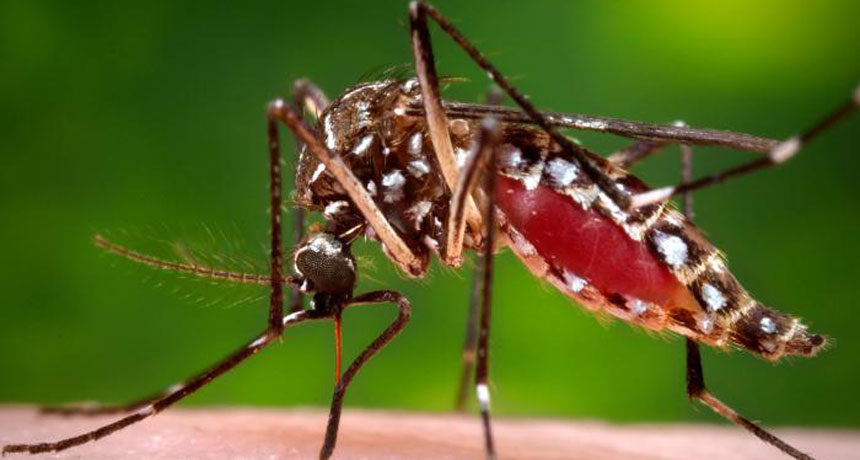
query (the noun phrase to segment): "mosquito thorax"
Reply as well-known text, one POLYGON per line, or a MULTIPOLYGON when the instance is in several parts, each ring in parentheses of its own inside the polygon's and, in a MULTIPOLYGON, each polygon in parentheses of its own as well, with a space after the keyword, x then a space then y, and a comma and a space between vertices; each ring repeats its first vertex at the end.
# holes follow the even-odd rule
MULTIPOLYGON (((341 158, 355 175, 394 228, 422 263, 423 269, 409 272, 410 276, 422 276, 432 254, 440 254, 445 243, 445 227, 451 195, 438 164, 424 117, 407 114, 408 108, 421 102, 422 95, 416 79, 371 82, 352 87, 331 103, 319 117, 316 127, 316 134, 330 151, 341 158)), ((301 152, 296 177, 297 200, 304 207, 322 212, 329 224, 327 231, 340 234, 366 221, 334 177, 326 169, 325 165, 308 152, 301 152)), ((449 127, 457 158, 466 158, 477 131, 474 120, 452 119, 449 127)), ((466 234, 466 247, 481 238, 477 235, 466 234)), ((376 234, 366 225, 367 237, 376 240, 376 234)))
POLYGON ((328 304, 341 302, 351 297, 356 283, 356 276, 355 263, 349 246, 330 233, 316 233, 309 236, 306 240, 294 253, 294 266, 301 292, 314 294, 314 307, 325 309, 328 304))

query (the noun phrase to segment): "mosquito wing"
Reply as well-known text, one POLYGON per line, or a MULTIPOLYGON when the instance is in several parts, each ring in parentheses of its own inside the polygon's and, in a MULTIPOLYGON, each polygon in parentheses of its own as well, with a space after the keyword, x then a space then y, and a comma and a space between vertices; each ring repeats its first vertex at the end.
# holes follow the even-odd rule
MULTIPOLYGON (((777 140, 755 136, 749 134, 668 124, 660 124, 572 113, 561 113, 545 112, 544 114, 553 125, 572 129, 610 133, 624 137, 660 142, 720 146, 760 153, 766 153, 778 144, 777 140)), ((454 102, 444 102, 443 105, 449 118, 481 119, 485 117, 493 117, 503 122, 521 124, 534 124, 533 120, 525 113, 517 109, 501 106, 454 102)), ((423 116, 423 106, 419 103, 412 106, 409 111, 411 115, 423 116)))

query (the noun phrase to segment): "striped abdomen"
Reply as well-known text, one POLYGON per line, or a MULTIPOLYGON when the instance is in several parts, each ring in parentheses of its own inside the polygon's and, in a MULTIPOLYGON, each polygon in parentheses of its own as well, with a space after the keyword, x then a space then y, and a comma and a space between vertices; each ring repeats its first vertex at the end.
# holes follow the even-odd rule
MULTIPOLYGON (((589 308, 601 310, 652 329, 670 329, 705 343, 720 346, 732 343, 772 359, 789 354, 812 355, 825 343, 823 337, 809 334, 797 318, 766 307, 752 298, 730 273, 720 253, 680 213, 665 205, 645 207, 629 213, 620 210, 582 174, 576 164, 547 149, 542 149, 526 137, 514 136, 502 149, 497 195, 502 227, 509 237, 513 250, 536 275, 547 278, 560 289, 589 308)), ((595 157, 616 179, 619 185, 633 191, 647 190, 646 186, 634 177, 595 157)))

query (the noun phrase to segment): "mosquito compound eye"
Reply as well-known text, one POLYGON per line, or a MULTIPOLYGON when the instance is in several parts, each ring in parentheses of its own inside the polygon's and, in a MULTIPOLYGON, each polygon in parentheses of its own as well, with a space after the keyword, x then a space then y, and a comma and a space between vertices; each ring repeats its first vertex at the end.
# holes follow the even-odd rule
POLYGON ((318 233, 310 237, 296 252, 294 257, 295 269, 308 283, 308 290, 318 293, 327 293, 334 294, 351 293, 356 281, 355 266, 352 256, 342 242, 333 235, 326 233, 318 233))

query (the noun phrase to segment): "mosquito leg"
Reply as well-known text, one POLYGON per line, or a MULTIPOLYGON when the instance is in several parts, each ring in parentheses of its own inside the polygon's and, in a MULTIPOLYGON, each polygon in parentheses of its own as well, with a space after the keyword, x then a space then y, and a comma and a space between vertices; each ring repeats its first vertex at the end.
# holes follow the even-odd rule
MULTIPOLYGON (((293 84, 292 91, 294 104, 300 117, 303 117, 306 113, 311 115, 314 119, 318 119, 320 115, 328 105, 329 101, 325 94, 312 81, 305 79, 298 79, 293 84)), ((292 247, 298 247, 304 237, 305 222, 304 211, 300 206, 294 206, 292 212, 293 220, 292 247)), ((290 303, 290 311, 294 312, 303 309, 302 295, 298 287, 294 286, 291 288, 290 303)), ((295 160, 297 165, 305 147, 304 143, 297 137, 295 143, 295 160)))
MULTIPOLYGON (((686 368, 687 394, 689 398, 697 400, 708 406, 717 413, 732 422, 748 430, 764 441, 773 445, 785 453, 797 459, 812 460, 810 456, 798 450, 742 416, 713 396, 706 388, 698 343, 686 337, 686 368)), ((681 144, 682 162, 682 178, 681 183, 688 183, 692 178, 692 149, 687 145, 681 144)), ((693 221, 693 206, 692 191, 688 190, 682 193, 683 212, 687 219, 693 221)))
MULTIPOLYGON (((436 156, 448 187, 453 190, 458 182, 459 172, 450 137, 448 120, 442 105, 439 89, 434 57, 425 15, 416 8, 416 3, 411 3, 410 8, 410 22, 413 52, 419 84, 421 88, 428 128, 436 156)), ((451 222, 449 219, 448 236, 449 240, 445 247, 444 258, 449 265, 457 266, 461 263, 462 243, 462 232, 452 231, 451 222)), ((480 219, 477 207, 472 197, 466 196, 463 221, 467 222, 474 232, 478 233, 480 229, 480 219)))
POLYGON ((90 416, 109 415, 127 413, 138 410, 152 403, 152 402, 165 397, 172 393, 180 385, 177 384, 157 394, 127 403, 116 404, 84 403, 78 403, 55 406, 45 406, 39 408, 40 414, 66 416, 90 416))
MULTIPOLYGON (((488 346, 490 319, 492 269, 496 226, 495 193, 495 153, 499 138, 499 125, 492 119, 485 119, 482 123, 478 138, 477 148, 467 160, 451 200, 452 220, 462 216, 465 199, 476 187, 482 171, 492 171, 484 176, 486 197, 483 218, 485 225, 484 253, 481 261, 483 265, 475 279, 474 303, 479 284, 481 301, 479 331, 476 338, 470 337, 474 329, 471 318, 464 350, 464 371, 471 366, 470 359, 477 359, 475 371, 475 386, 484 427, 486 451, 488 458, 495 458, 495 450, 491 432, 488 381, 488 346), (478 353, 473 353, 476 345, 478 353)), ((462 390, 457 406, 461 408, 465 401, 462 390)), ((460 217, 459 232, 464 230, 464 221, 460 217)), ((467 378, 464 374, 461 378, 461 390, 467 378)))
MULTIPOLYGON (((532 120, 549 134, 552 140, 573 156, 580 164, 584 172, 622 209, 629 208, 630 196, 619 188, 611 178, 599 168, 595 162, 579 147, 557 130, 547 116, 542 113, 499 72, 453 25, 432 6, 424 2, 413 1, 409 7, 412 32, 413 51, 415 55, 420 80, 423 71, 436 73, 433 67, 432 53, 426 19, 427 16, 431 17, 440 27, 447 34, 464 50, 477 65, 485 71, 488 75, 532 120)), ((423 93, 425 110, 429 121, 432 116, 431 110, 442 111, 441 103, 438 99, 438 90, 434 99, 423 93), (428 106, 439 102, 438 109, 433 109, 428 106)), ((432 77, 427 82, 433 84, 432 77)), ((425 84, 421 82, 423 92, 425 84)))
POLYGON ((281 229, 282 211, 281 162, 280 145, 277 122, 275 118, 269 117, 267 121, 267 133, 269 153, 270 185, 269 195, 270 231, 270 288, 269 328, 274 335, 279 335, 283 330, 282 320, 284 295, 283 290, 284 281, 283 276, 283 249, 281 229))
MULTIPOLYGON (((140 408, 136 412, 109 424, 80 435, 53 442, 44 442, 28 444, 11 444, 3 447, 2 453, 26 452, 31 454, 64 450, 79 445, 102 438, 153 415, 176 403, 230 370, 246 359, 272 343, 278 337, 270 329, 211 368, 180 385, 175 385, 165 395, 140 408)), ((285 328, 309 319, 307 312, 301 311, 282 318, 282 327, 285 328)))
POLYGON ((310 114, 314 119, 318 119, 319 117, 329 104, 329 100, 325 93, 310 80, 302 78, 297 80, 293 83, 292 90, 295 103, 299 113, 306 114, 310 114))
MULTIPOLYGON (((270 275, 268 281, 271 287, 269 327, 276 336, 281 334, 283 326, 283 287, 284 279, 282 271, 283 250, 281 236, 281 165, 280 144, 277 129, 276 120, 269 120, 268 127, 270 170, 271 259, 270 275)), ((128 403, 115 405, 72 405, 41 408, 41 412, 48 414, 67 415, 102 415, 128 412, 145 407, 153 401, 169 396, 172 392, 169 388, 166 392, 128 403)), ((172 264, 139 254, 108 241, 96 234, 95 240, 96 244, 110 251, 131 259, 163 268, 191 271, 201 276, 217 277, 222 272, 194 267, 187 267, 183 264, 172 264)), ((294 85, 294 96, 300 107, 306 107, 316 114, 323 109, 327 103, 325 95, 308 80, 297 80, 294 85)), ((301 239, 304 225, 302 211, 298 210, 295 215, 294 243, 298 244, 301 239)), ((291 300, 291 311, 302 310, 301 295, 298 289, 293 286, 291 300)), ((224 272, 232 279, 240 279, 238 274, 224 272)), ((297 157, 303 147, 297 142, 297 157)))
POLYGON ((667 142, 650 140, 639 140, 634 142, 627 147, 614 153, 608 157, 609 161, 625 169, 628 169, 637 163, 656 153, 668 144, 667 142))
MULTIPOLYGON (((483 283, 486 283, 487 257, 492 257, 495 222, 495 208, 493 204, 495 174, 485 174, 487 208, 484 214, 485 219, 485 235, 484 244, 488 251, 478 261, 473 281, 473 289, 463 353, 463 362, 458 395, 455 407, 459 410, 464 410, 470 376, 477 356, 479 361, 475 376, 480 377, 483 372, 483 380, 476 378, 476 385, 483 384, 486 390, 486 357, 481 357, 482 351, 486 356, 486 343, 481 344, 481 337, 488 332, 484 328, 484 315, 489 315, 489 298, 482 300, 484 306, 481 310, 481 336, 477 336, 478 299, 483 283), (481 362, 482 358, 484 362, 482 371, 481 362)), ((492 161, 499 134, 497 122, 487 118, 482 124, 478 139, 477 148, 467 161, 451 199, 451 215, 448 228, 459 233, 459 240, 461 244, 465 225, 463 214, 466 197, 471 196, 477 186, 482 171, 494 169, 487 166, 496 164, 492 161)), ((490 438, 488 409, 481 400, 482 415, 485 419, 486 432, 488 439, 488 453, 493 452, 490 438)), ((485 288, 481 298, 488 294, 485 288)), ((447 241, 452 241, 450 233, 447 241)))
POLYGON ((800 134, 793 136, 771 148, 766 156, 750 162, 692 181, 672 186, 662 187, 636 195, 631 200, 631 207, 639 207, 665 200, 674 195, 704 188, 758 170, 780 165, 795 156, 806 144, 828 128, 832 126, 856 110, 860 103, 860 85, 854 91, 851 98, 814 125, 800 134))
MULTIPOLYGON (((471 294, 467 316, 467 323, 462 355, 462 364, 457 393, 454 407, 457 412, 464 412, 474 371, 477 342, 477 329, 479 310, 482 274, 481 270, 483 262, 480 254, 475 254, 475 265, 472 272, 471 294)), ((503 93, 496 86, 492 86, 485 95, 485 101, 488 105, 497 106, 502 104, 503 93)))
POLYGON ((488 150, 490 158, 490 168, 482 168, 490 171, 484 178, 487 198, 484 215, 486 237, 484 247, 481 288, 481 307, 477 351, 477 361, 475 379, 476 393, 483 423, 487 458, 495 460, 496 456, 490 420, 490 394, 488 386, 489 364, 489 344, 490 316, 495 239, 496 233, 496 176, 495 172, 496 158, 496 145, 498 141, 498 128, 494 120, 486 119, 482 125, 479 141, 481 145, 486 147, 478 150, 478 155, 488 150))
POLYGON ((335 177, 381 240, 388 254, 400 268, 410 275, 417 276, 425 273, 429 260, 418 258, 405 242, 396 232, 372 198, 341 158, 328 150, 314 135, 311 130, 296 111, 284 101, 279 99, 269 105, 268 114, 270 122, 281 121, 289 128, 326 167, 329 172, 335 177))
POLYGON ((350 365, 338 381, 334 389, 324 443, 320 452, 320 459, 328 459, 333 453, 337 439, 339 423, 341 416, 343 401, 346 390, 352 380, 364 364, 391 341, 404 328, 410 317, 411 311, 411 306, 408 300, 400 293, 393 291, 375 291, 358 296, 351 301, 348 306, 379 303, 385 302, 396 303, 399 309, 398 317, 369 345, 368 345, 350 365))
POLYGON ((801 460, 814 460, 811 456, 800 451, 736 412, 718 399, 706 389, 703 374, 699 349, 697 343, 687 337, 687 370, 686 374, 687 382, 687 394, 690 399, 696 399, 730 421, 746 429, 762 440, 774 446, 786 454, 801 460))
MULTIPOLYGON (((681 182, 686 184, 693 180, 693 154, 692 147, 686 144, 681 144, 681 182)), ((692 222, 694 218, 693 203, 693 195, 692 191, 687 191, 682 194, 682 211, 686 218, 692 222)))
POLYGON ((475 266, 472 272, 471 297, 470 297, 465 336, 462 355, 462 362, 457 394, 455 402, 455 410, 461 412, 465 412, 469 388, 472 380, 475 364, 476 352, 477 344, 478 322, 480 299, 483 261, 481 256, 476 254, 475 261, 475 266))
MULTIPOLYGON (((610 155, 607 159, 611 162, 625 169, 627 169, 640 162, 657 153, 667 146, 670 145, 671 141, 662 139, 641 139, 634 142, 629 146, 610 155)), ((682 164, 687 166, 686 157, 690 158, 689 165, 692 165, 692 152, 689 144, 684 143, 680 145, 684 153, 682 153, 682 164)), ((686 122, 681 121, 675 121, 672 126, 678 128, 687 128, 686 122)))

